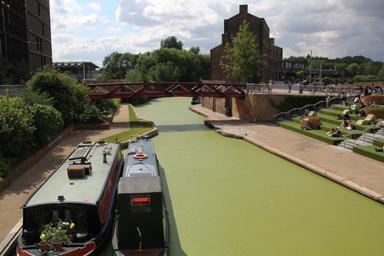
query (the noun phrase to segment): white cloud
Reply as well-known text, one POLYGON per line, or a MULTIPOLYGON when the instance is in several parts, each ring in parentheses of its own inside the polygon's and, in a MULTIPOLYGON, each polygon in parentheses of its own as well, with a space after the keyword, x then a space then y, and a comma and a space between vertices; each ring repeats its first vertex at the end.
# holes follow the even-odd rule
MULTIPOLYGON (((220 43, 224 20, 237 14, 239 2, 234 0, 132 0, 120 0, 115 12, 115 18, 102 16, 100 1, 91 1, 87 3, 71 0, 51 1, 53 6, 52 21, 54 30, 54 55, 56 59, 84 56, 100 64, 104 56, 115 50, 135 52, 141 52, 158 48, 161 39, 173 35, 183 42, 186 48, 195 45, 200 47, 203 52, 207 52, 220 43), (68 38, 74 27, 91 28, 100 32, 96 35, 84 33, 80 37, 68 38)), ((270 28, 271 36, 276 37, 276 45, 283 47, 285 56, 296 55, 306 55, 312 50, 314 54, 331 57, 362 54, 377 59, 384 59, 384 50, 382 46, 384 39, 384 30, 380 29, 384 18, 384 0, 360 0, 294 0, 289 1, 273 0, 251 0, 244 3, 249 5, 249 13, 265 18, 270 28)))
POLYGON ((87 7, 88 7, 97 12, 101 11, 101 4, 97 2, 92 2, 88 4, 87 3, 87 7))

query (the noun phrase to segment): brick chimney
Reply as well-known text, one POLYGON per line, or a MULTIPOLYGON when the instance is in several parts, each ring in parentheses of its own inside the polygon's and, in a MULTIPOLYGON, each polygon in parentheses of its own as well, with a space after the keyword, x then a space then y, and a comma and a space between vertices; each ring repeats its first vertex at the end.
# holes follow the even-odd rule
POLYGON ((239 9, 240 14, 247 14, 248 12, 248 5, 241 5, 240 4, 239 9))

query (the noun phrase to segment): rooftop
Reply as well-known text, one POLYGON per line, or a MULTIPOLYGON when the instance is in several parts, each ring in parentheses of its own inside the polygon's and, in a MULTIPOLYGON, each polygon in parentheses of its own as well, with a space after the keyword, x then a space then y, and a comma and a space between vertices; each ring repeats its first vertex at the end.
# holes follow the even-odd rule
POLYGON ((83 67, 84 65, 93 67, 94 69, 99 68, 98 66, 91 62, 84 62, 78 61, 80 62, 54 62, 53 65, 55 67, 83 67))
POLYGON ((104 144, 95 143, 93 147, 92 145, 86 158, 88 162, 90 162, 92 166, 91 174, 81 179, 69 179, 67 172, 67 167, 74 161, 69 159, 78 153, 76 149, 47 180, 32 196, 26 203, 25 206, 28 207, 40 204, 45 204, 58 203, 58 196, 64 196, 66 202, 70 202, 92 204, 96 204, 103 191, 104 185, 107 180, 114 160, 118 151, 119 145, 110 143, 104 144), (107 152, 107 163, 103 163, 103 152, 107 152))

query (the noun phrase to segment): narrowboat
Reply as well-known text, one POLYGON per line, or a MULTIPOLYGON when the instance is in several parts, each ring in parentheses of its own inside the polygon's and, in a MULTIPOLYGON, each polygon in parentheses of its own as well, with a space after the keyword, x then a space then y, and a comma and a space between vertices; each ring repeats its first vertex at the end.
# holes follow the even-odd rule
POLYGON ((112 246, 114 255, 119 256, 159 256, 168 254, 170 231, 168 215, 166 208, 160 176, 158 160, 152 142, 146 137, 130 142, 129 145, 122 176, 119 182, 117 200, 117 208, 115 218, 113 231, 112 246))
POLYGON ((124 164, 124 159, 119 144, 100 142, 82 142, 70 155, 31 196, 22 207, 23 213, 23 222, 22 231, 18 238, 17 255, 23 256, 38 255, 59 255, 76 256, 94 254, 110 239, 116 203, 116 194, 117 186, 124 164), (55 248, 52 243, 43 242, 48 234, 42 234, 43 227, 59 223, 72 223, 71 230, 67 230, 68 241, 59 249, 55 248))

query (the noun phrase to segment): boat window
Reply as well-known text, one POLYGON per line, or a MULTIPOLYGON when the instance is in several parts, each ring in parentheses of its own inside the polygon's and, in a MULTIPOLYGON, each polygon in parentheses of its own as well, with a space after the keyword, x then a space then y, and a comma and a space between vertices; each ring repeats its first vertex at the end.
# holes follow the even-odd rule
POLYGON ((137 195, 131 195, 130 198, 131 207, 132 213, 150 213, 151 211, 151 198, 149 194, 139 194, 137 195))

